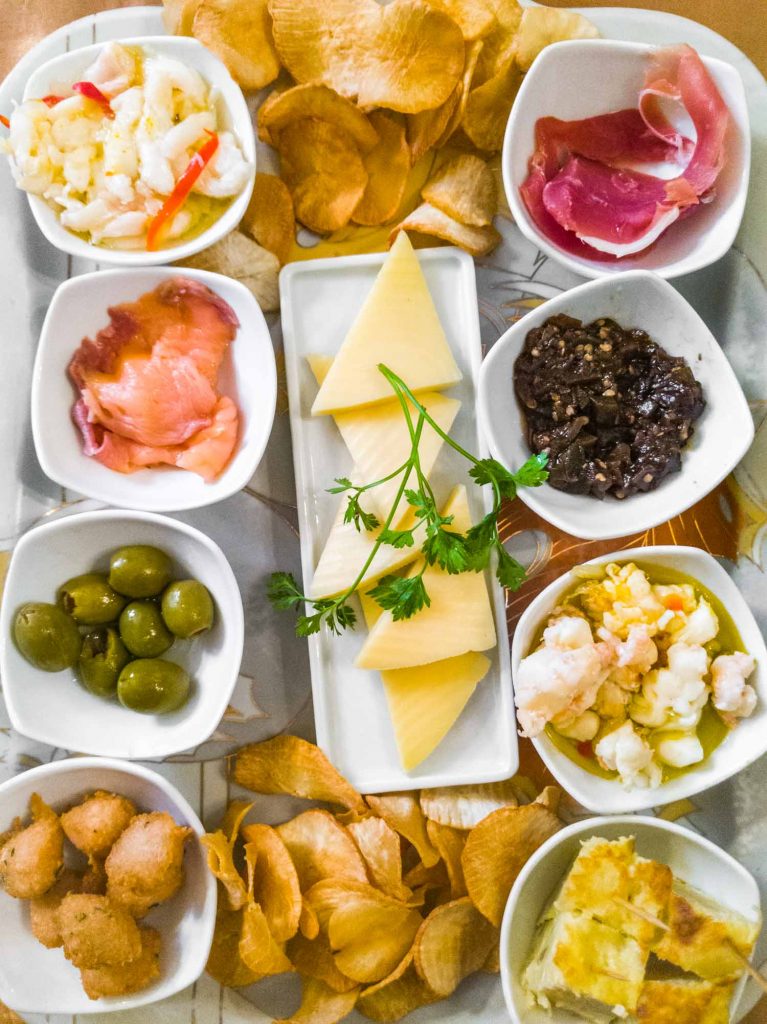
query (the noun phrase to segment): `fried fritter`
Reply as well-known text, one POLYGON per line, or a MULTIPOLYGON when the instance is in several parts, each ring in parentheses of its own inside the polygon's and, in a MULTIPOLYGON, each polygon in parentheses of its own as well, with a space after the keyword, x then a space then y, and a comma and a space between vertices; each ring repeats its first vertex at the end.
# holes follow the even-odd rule
POLYGON ((63 832, 57 815, 37 794, 33 794, 28 803, 33 821, 29 826, 21 827, 21 822, 15 822, 10 832, 5 834, 0 851, 0 884, 10 896, 22 899, 33 899, 44 895, 53 885, 63 864, 63 832))
POLYGON ((61 815, 61 825, 69 841, 91 859, 105 858, 114 843, 137 812, 136 806, 127 798, 116 794, 103 791, 97 791, 61 815))
POLYGON ((69 894, 64 897, 59 908, 59 921, 65 956, 77 967, 88 968, 128 964, 138 958, 142 951, 141 935, 134 919, 124 910, 104 896, 88 894, 69 894))
POLYGON ((98 860, 91 862, 83 874, 79 891, 83 893, 102 895, 106 895, 106 875, 103 861, 98 860))
POLYGON ((142 917, 151 907, 172 897, 180 888, 184 879, 183 857, 185 840, 193 833, 190 828, 177 825, 173 818, 165 812, 153 812, 135 816, 113 846, 105 863, 107 878, 107 893, 112 901, 136 917, 142 917))
POLYGON ((30 901, 30 920, 32 932, 39 942, 48 948, 57 948, 63 944, 58 913, 61 902, 67 894, 81 891, 82 875, 66 867, 61 873, 52 887, 42 896, 30 901))
POLYGON ((90 999, 126 995, 144 989, 160 976, 160 935, 155 929, 141 927, 140 931, 141 941, 141 953, 136 959, 125 965, 115 965, 81 969, 81 979, 84 990, 90 999))

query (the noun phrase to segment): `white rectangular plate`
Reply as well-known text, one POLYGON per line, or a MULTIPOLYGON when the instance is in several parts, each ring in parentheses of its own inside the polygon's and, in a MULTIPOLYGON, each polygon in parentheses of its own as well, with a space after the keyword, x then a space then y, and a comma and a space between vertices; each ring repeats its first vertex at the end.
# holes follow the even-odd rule
MULTIPOLYGON (((508 779, 519 766, 503 590, 489 578, 499 640, 490 669, 452 730, 438 747, 415 771, 406 774, 401 765, 379 673, 359 670, 352 665, 365 637, 364 625, 338 638, 326 631, 308 638, 317 741, 339 770, 363 793, 508 779)), ((280 280, 282 318, 304 582, 309 584, 341 499, 326 492, 336 477, 349 474, 352 460, 331 416, 312 417, 310 411, 317 387, 305 357, 313 353, 335 355, 352 324, 385 258, 382 253, 289 264, 282 272, 280 280)), ((418 256, 450 346, 464 379, 448 392, 463 403, 450 435, 469 451, 486 455, 475 412, 476 381, 482 359, 474 266, 471 257, 453 247, 419 251, 418 256)), ((443 501, 456 482, 468 482, 469 463, 445 445, 431 477, 438 500, 443 501)), ((475 486, 467 488, 474 521, 484 514, 483 496, 475 486)))

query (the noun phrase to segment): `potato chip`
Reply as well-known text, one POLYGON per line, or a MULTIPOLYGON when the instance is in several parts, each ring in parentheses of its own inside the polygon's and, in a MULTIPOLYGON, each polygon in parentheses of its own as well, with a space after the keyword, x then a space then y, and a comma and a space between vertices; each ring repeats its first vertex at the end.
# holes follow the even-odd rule
POLYGON ((493 152, 501 149, 510 111, 522 80, 522 74, 512 60, 508 65, 492 78, 472 90, 468 97, 462 121, 462 127, 465 133, 478 149, 493 152))
POLYGON ((368 116, 379 137, 379 142, 371 151, 363 156, 363 164, 369 178, 363 195, 352 215, 352 220, 358 224, 375 226, 390 220, 398 213, 411 167, 410 152, 405 136, 405 126, 382 111, 374 111, 368 116))
POLYGON ((450 895, 452 899, 457 899, 467 894, 461 861, 462 855, 466 840, 466 833, 450 827, 438 824, 431 820, 427 820, 426 825, 429 838, 438 851, 446 867, 450 884, 450 895))
POLYGON ((251 902, 243 909, 242 928, 238 949, 241 960, 250 971, 259 978, 292 971, 293 967, 282 949, 277 943, 272 935, 264 912, 258 904, 251 902))
POLYGON ((380 980, 393 970, 409 950, 422 919, 418 912, 369 885, 356 882, 327 879, 317 883, 306 895, 314 908, 335 955, 335 963, 342 974, 361 982, 370 983, 380 980))
POLYGON ((492 31, 496 23, 495 15, 487 0, 425 0, 429 5, 444 12, 458 24, 466 41, 472 41, 485 36, 492 31))
POLYGON ((548 45, 561 41, 576 39, 596 38, 600 34, 595 25, 582 15, 574 12, 544 7, 525 8, 522 15, 516 42, 515 59, 518 66, 523 72, 528 70, 539 53, 548 45))
POLYGON ((252 824, 244 827, 243 834, 249 888, 256 903, 260 905, 267 920, 270 932, 278 943, 283 942, 295 935, 298 930, 303 901, 297 873, 287 848, 275 829, 266 824, 252 824))
POLYGON ((407 113, 414 113, 436 107, 445 101, 455 86, 463 68, 463 37, 457 24, 443 12, 431 8, 419 0, 397 0, 384 6, 372 0, 271 0, 274 40, 284 66, 299 83, 322 82, 348 98, 356 99, 363 109, 383 107, 407 113))
POLYGON ((193 19, 199 0, 163 0, 162 13, 162 18, 166 31, 172 35, 191 35, 193 19))
POLYGON ((464 224, 476 226, 486 226, 492 223, 497 207, 497 196, 494 176, 484 161, 477 156, 470 154, 460 154, 442 166, 428 182, 422 191, 423 199, 442 212, 464 224))
POLYGON ((247 789, 260 793, 283 794, 331 803, 364 813, 368 810, 364 799, 337 771, 318 747, 296 736, 280 735, 268 740, 242 747, 236 756, 232 775, 235 782, 247 789))
POLYGON ((441 139, 454 113, 458 108, 463 88, 459 82, 443 104, 436 108, 415 114, 407 115, 406 120, 406 128, 407 140, 410 150, 411 161, 413 165, 441 139))
POLYGON ((434 1003, 438 998, 419 977, 415 969, 412 950, 389 975, 374 985, 363 989, 358 999, 357 1008, 360 1013, 372 1020, 382 1022, 396 1021, 419 1007, 434 1003))
POLYGON ((334 911, 329 921, 328 936, 331 947, 336 950, 335 961, 340 972, 361 982, 369 983, 379 981, 391 972, 411 947, 422 920, 418 912, 391 901, 387 903, 358 899, 347 902, 334 911))
POLYGON ((227 907, 223 901, 219 900, 212 943, 206 966, 206 972, 224 987, 243 987, 254 983, 258 977, 243 962, 240 955, 239 944, 242 931, 243 917, 242 910, 233 911, 227 907))
POLYGON ((305 893, 318 881, 328 878, 339 880, 348 879, 366 883, 368 878, 363 858, 354 841, 346 830, 327 810, 311 809, 277 827, 277 832, 289 852, 299 879, 301 891, 305 893))
POLYGON ((282 266, 287 262, 295 237, 295 219, 291 195, 285 183, 276 175, 257 173, 251 199, 238 228, 251 237, 261 246, 276 256, 282 266))
POLYGON ((462 858, 463 869, 469 896, 476 907, 495 926, 499 927, 510 889, 523 866, 535 850, 562 827, 561 821, 551 811, 539 804, 534 803, 520 807, 503 807, 484 818, 469 834, 462 858))
POLYGON ((433 992, 442 997, 449 997, 464 978, 482 968, 497 937, 497 932, 476 908, 467 896, 435 908, 422 924, 414 944, 415 966, 419 976, 433 992))
POLYGON ((413 242, 413 232, 430 239, 439 239, 461 247, 475 257, 486 255, 500 242, 501 237, 493 226, 477 227, 462 224, 427 203, 423 203, 409 214, 392 232, 389 237, 390 246, 400 231, 407 230, 413 242))
POLYGON ((330 233, 346 225, 364 193, 368 178, 360 154, 351 136, 328 122, 310 119, 303 119, 289 124, 281 131, 278 142, 282 175, 292 195, 296 217, 305 226, 321 234, 330 233))
POLYGON ((328 122, 339 128, 352 138, 360 152, 364 154, 370 152, 379 142, 377 131, 364 112, 356 105, 333 89, 321 84, 303 84, 278 92, 272 93, 258 111, 257 121, 259 138, 265 142, 276 145, 280 131, 289 123, 309 117, 328 122))
POLYGON ((551 785, 545 787, 541 793, 536 798, 534 803, 539 804, 556 814, 558 814, 560 803, 562 796, 562 790, 557 786, 551 785))
POLYGON ((399 836, 382 818, 370 817, 356 823, 352 823, 347 826, 365 861, 370 879, 378 889, 396 898, 407 901, 412 895, 411 891, 402 881, 401 841, 399 836))
POLYGON ((413 890, 427 890, 440 888, 449 885, 449 879, 444 862, 440 859, 428 868, 420 861, 404 875, 403 882, 413 890))
POLYGON ((316 938, 319 933, 319 921, 315 912, 304 896, 302 899, 302 906, 299 921, 299 929, 302 936, 310 940, 316 938))
POLYGON ((466 56, 464 69, 459 89, 459 100, 443 130, 436 140, 435 146, 442 147, 453 135, 458 128, 462 120, 475 73, 479 55, 483 46, 483 40, 477 40, 466 45, 466 56))
POLYGON ((248 4, 239 0, 199 0, 192 22, 191 30, 193 35, 223 62, 236 82, 245 90, 259 90, 271 82, 279 75, 280 63, 274 44, 267 0, 249 0, 248 4))
POLYGON ((483 37, 483 48, 478 63, 475 80, 480 84, 494 77, 512 61, 516 50, 517 36, 523 12, 517 0, 484 0, 495 16, 495 22, 491 32, 483 37))
POLYGON ((299 933, 287 943, 286 952, 295 969, 301 974, 321 981, 335 991, 346 992, 356 987, 357 983, 343 975, 336 965, 333 953, 326 935, 320 934, 312 941, 299 933))
POLYGON ((280 265, 277 257, 239 231, 235 230, 210 247, 178 263, 177 265, 212 271, 238 280, 253 294, 262 310, 266 312, 279 309, 279 288, 278 281, 280 265))
POLYGON ((359 989, 355 988, 345 993, 337 993, 320 981, 311 978, 303 979, 302 990, 302 1000, 299 1009, 287 1020, 277 1021, 273 1024, 337 1024, 352 1011, 357 1000, 359 989))
POLYGON ((220 830, 202 835, 200 842, 205 850, 208 868, 224 888, 229 906, 232 910, 238 910, 245 906, 248 901, 248 892, 244 881, 234 863, 234 849, 238 834, 240 824, 252 805, 241 801, 234 801, 228 808, 222 823, 227 831, 220 830))
POLYGON ((500 973, 500 940, 493 945, 487 958, 481 968, 483 972, 496 974, 500 973))
POLYGON ((420 794, 420 805, 425 817, 437 823, 459 829, 471 829, 490 813, 504 806, 518 806, 512 779, 501 782, 463 785, 422 790, 420 794))
POLYGON ((437 863, 439 859, 439 854, 431 843, 426 832, 425 821, 416 794, 412 792, 400 792, 377 796, 369 795, 366 801, 374 812, 415 847, 424 865, 428 867, 437 863))

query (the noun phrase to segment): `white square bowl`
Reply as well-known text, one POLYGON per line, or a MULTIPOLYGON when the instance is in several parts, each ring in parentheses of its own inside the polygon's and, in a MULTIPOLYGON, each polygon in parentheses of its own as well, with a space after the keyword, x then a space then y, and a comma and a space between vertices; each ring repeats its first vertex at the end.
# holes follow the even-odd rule
POLYGON ((10 897, 0 888, 0 1001, 20 1013, 82 1015, 138 1008, 167 998, 195 982, 204 969, 212 941, 216 911, 216 881, 207 868, 205 854, 196 838, 205 832, 198 817, 179 791, 161 776, 145 767, 111 759, 80 758, 56 761, 25 772, 0 785, 0 832, 7 828, 15 816, 27 819, 29 798, 36 792, 58 812, 98 789, 121 794, 134 801, 141 812, 165 811, 179 824, 190 826, 196 835, 185 844, 185 882, 177 896, 149 913, 145 920, 162 934, 161 976, 152 986, 131 995, 90 1000, 83 991, 78 970, 65 959, 62 949, 46 949, 31 933, 27 902, 10 897))
POLYGON ((586 277, 610 276, 638 268, 651 270, 667 279, 692 272, 719 260, 734 242, 743 214, 747 195, 750 164, 750 129, 744 87, 738 71, 725 61, 706 57, 701 58, 731 113, 731 124, 726 143, 726 163, 715 184, 715 201, 700 206, 692 215, 673 224, 649 250, 613 261, 592 260, 569 254, 542 234, 530 216, 518 190, 528 175, 528 162, 534 151, 535 124, 540 117, 551 116, 566 120, 581 119, 627 108, 636 108, 650 57, 659 47, 642 44, 598 39, 561 42, 544 48, 527 73, 516 98, 507 124, 502 155, 502 172, 506 195, 515 222, 525 236, 539 249, 576 273, 586 277))
MULTIPOLYGON (((68 254, 103 263, 121 266, 148 266, 168 263, 188 257, 214 244, 235 228, 241 219, 249 202, 255 178, 256 150, 252 121, 243 93, 221 61, 194 38, 169 36, 148 36, 120 40, 122 45, 136 47, 177 60, 197 71, 216 93, 218 123, 233 133, 252 169, 248 182, 216 221, 198 235, 157 250, 119 250, 88 242, 63 226, 55 209, 39 196, 28 194, 30 208, 41 232, 52 245, 68 254)), ((42 64, 30 75, 23 92, 23 100, 41 97, 61 89, 62 83, 76 83, 106 44, 98 43, 62 54, 42 64)))
POLYGON ((755 431, 746 398, 722 349, 694 309, 670 284, 651 272, 631 271, 616 277, 605 277, 584 284, 551 299, 523 317, 497 341, 482 363, 478 395, 479 418, 493 456, 508 466, 519 466, 531 455, 526 445, 523 415, 513 389, 513 367, 528 332, 553 315, 563 313, 587 323, 601 317, 612 318, 625 328, 642 328, 671 355, 684 357, 703 389, 706 407, 694 426, 694 435, 683 451, 681 471, 668 476, 657 489, 620 500, 608 496, 602 501, 588 495, 573 495, 546 485, 536 488, 520 488, 518 497, 549 523, 578 538, 606 540, 641 533, 684 512, 711 491, 737 465, 752 443, 755 431))
POLYGON ((266 321, 252 293, 240 283, 228 277, 207 271, 162 267, 131 270, 120 269, 90 273, 63 282, 55 292, 44 321, 33 371, 31 407, 33 437, 38 458, 45 473, 60 485, 115 506, 160 512, 189 509, 217 502, 242 489, 251 478, 264 454, 273 423, 277 390, 275 358, 266 321), (207 482, 195 472, 168 466, 149 467, 129 474, 118 473, 83 452, 80 432, 72 421, 71 410, 77 396, 66 369, 84 337, 92 337, 109 323, 108 309, 117 304, 133 301, 170 278, 183 276, 204 284, 230 305, 241 324, 221 366, 219 386, 222 394, 230 396, 240 410, 239 437, 234 454, 217 480, 207 482))
MULTIPOLYGON (((702 549, 682 546, 649 546, 615 551, 590 560, 585 565, 625 564, 632 561, 641 565, 670 567, 697 580, 720 600, 737 626, 746 651, 754 657, 756 665, 749 682, 756 690, 758 703, 752 715, 739 721, 738 725, 701 764, 653 789, 625 789, 617 779, 606 779, 586 771, 555 746, 545 732, 531 740, 536 750, 562 787, 591 812, 606 814, 621 814, 654 808, 695 795, 727 780, 767 752, 767 650, 763 636, 748 605, 734 582, 715 558, 702 549)), ((525 610, 515 630, 512 647, 512 675, 516 678, 522 658, 531 652, 539 629, 559 602, 562 595, 580 582, 571 570, 547 586, 525 610)))
MULTIPOLYGON (((575 823, 557 833, 539 848, 527 862, 512 887, 501 926, 500 958, 503 993, 513 1024, 582 1024, 582 1018, 558 1007, 548 1011, 528 1005, 521 979, 532 949, 537 922, 578 854, 581 843, 595 835, 611 840, 634 835, 638 855, 669 865, 675 875, 752 921, 761 923, 760 889, 751 874, 729 855, 698 834, 677 824, 647 817, 624 816, 613 818, 598 817, 575 823)), ((745 973, 735 985, 730 1010, 731 1019, 736 1019, 737 1008, 747 981, 745 973)))
POLYGON ((12 727, 23 735, 55 747, 86 754, 137 759, 159 758, 197 746, 211 735, 225 711, 239 674, 244 640, 243 603, 234 574, 220 548, 203 533, 183 523, 162 516, 129 511, 105 510, 73 514, 34 528, 22 537, 13 551, 0 608, 0 675, 12 727), (216 605, 213 629, 192 641, 176 640, 165 657, 185 667, 193 681, 191 696, 181 709, 166 715, 146 715, 124 708, 118 701, 99 698, 80 685, 72 668, 56 674, 35 669, 18 651, 12 639, 12 627, 17 607, 29 601, 54 602, 57 588, 72 576, 91 571, 107 571, 110 554, 122 545, 149 544, 165 550, 172 559, 179 578, 196 577, 208 588, 216 605))

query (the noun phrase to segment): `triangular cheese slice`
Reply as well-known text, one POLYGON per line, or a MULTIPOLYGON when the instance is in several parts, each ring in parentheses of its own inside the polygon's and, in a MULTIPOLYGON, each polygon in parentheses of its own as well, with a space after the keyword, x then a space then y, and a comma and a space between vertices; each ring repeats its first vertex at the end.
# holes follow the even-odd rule
MULTIPOLYGON (((411 440, 407 422, 400 404, 397 400, 385 404, 335 415, 335 421, 351 455, 355 468, 354 483, 363 484, 382 479, 404 464, 411 452, 411 440)), ((396 499, 401 483, 401 474, 367 491, 361 499, 362 507, 375 511, 381 521, 385 521, 396 499)), ((448 434, 461 405, 459 401, 436 392, 419 394, 419 400, 444 432, 448 434)), ((428 480, 444 441, 428 423, 424 423, 419 445, 419 455, 422 471, 428 480)), ((404 498, 392 524, 395 528, 410 508, 404 498)), ((412 470, 405 485, 410 488, 416 487, 416 473, 412 470)), ((416 409, 409 402, 414 426, 417 419, 416 409)))
MULTIPOLYGON (((354 581, 370 554, 381 528, 373 531, 357 530, 353 523, 344 523, 343 519, 347 501, 346 496, 342 495, 337 514, 316 568, 307 596, 313 600, 336 597, 347 590, 354 581)), ((361 585, 371 584, 385 574, 399 570, 413 562, 418 556, 425 537, 424 527, 420 526, 414 533, 414 546, 400 549, 382 544, 365 574, 361 585)), ((408 516, 401 526, 406 527, 415 523, 415 514, 409 509, 408 516)))
MULTIPOLYGON (((495 646, 496 638, 493 614, 484 573, 467 572, 451 576, 436 565, 427 567, 422 578, 432 603, 408 619, 394 620, 390 611, 384 611, 374 626, 354 664, 361 668, 382 670, 418 666, 471 651, 483 651, 495 646)), ((471 527, 471 521, 465 488, 461 486, 454 490, 442 514, 454 516, 451 530, 464 533, 471 527)), ((420 570, 420 561, 410 572, 420 570)))
POLYGON ((437 390, 452 386, 462 378, 449 347, 416 255, 405 232, 400 232, 385 260, 369 294, 340 348, 313 404, 312 415, 327 414, 354 407, 374 404, 392 399, 392 388, 377 368, 379 363, 384 363, 404 380, 412 391, 437 390))
MULTIPOLYGON (((388 670, 381 673, 402 766, 407 772, 411 771, 435 750, 455 723, 480 682, 488 672, 491 662, 483 653, 469 652, 455 657, 412 668, 388 670)), ((383 611, 370 597, 360 594, 366 623, 371 627, 383 611)))
MULTIPOLYGON (((334 419, 352 457, 355 466, 354 483, 365 484, 386 477, 409 458, 411 447, 409 430, 400 402, 396 400, 377 406, 335 414, 334 419)), ((461 402, 436 392, 427 392, 419 395, 419 400, 445 433, 449 432, 460 408, 461 402)), ((397 476, 371 490, 363 499, 363 507, 376 513, 382 522, 388 517, 401 483, 401 477, 397 476)), ((442 439, 429 424, 424 423, 419 450, 421 467, 425 477, 429 477, 443 444, 442 439)), ((306 360, 319 384, 323 381, 333 360, 326 355, 309 355, 306 360)), ((392 527, 399 527, 409 508, 403 498, 401 509, 392 522, 392 527)), ((409 476, 406 487, 416 487, 414 470, 409 476)), ((417 411, 408 401, 414 424, 417 419, 417 411)))

